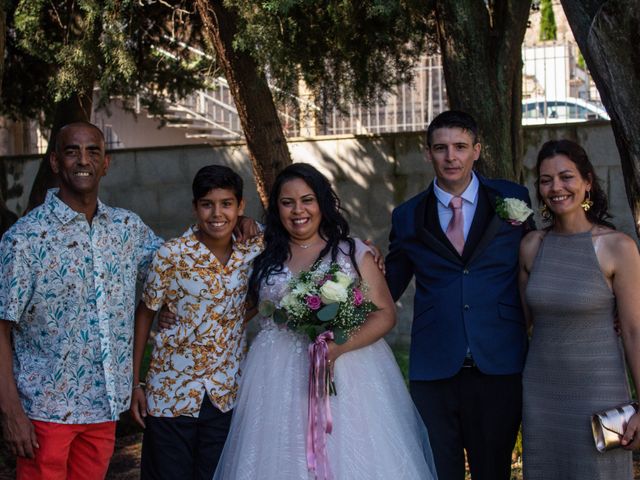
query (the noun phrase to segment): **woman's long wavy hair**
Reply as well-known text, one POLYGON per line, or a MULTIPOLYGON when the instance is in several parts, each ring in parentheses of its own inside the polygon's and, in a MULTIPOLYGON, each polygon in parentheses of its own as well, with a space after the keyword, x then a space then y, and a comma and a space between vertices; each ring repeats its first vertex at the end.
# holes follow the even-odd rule
MULTIPOLYGON (((575 164, 582 178, 586 181, 591 181, 590 199, 593 203, 592 207, 586 212, 587 219, 592 223, 606 226, 615 229, 614 225, 607 220, 613 217, 608 210, 607 196, 600 184, 592 164, 588 158, 586 151, 578 144, 572 141, 565 139, 548 141, 541 148, 538 154, 536 167, 536 171, 538 178, 536 181, 536 193, 539 204, 544 206, 544 202, 540 193, 539 185, 540 169, 541 165, 544 160, 559 154, 564 155, 575 164)), ((553 212, 547 208, 550 217, 547 221, 554 222, 553 212)))
POLYGON ((290 245, 290 237, 280 218, 278 205, 281 189, 286 182, 296 179, 301 179, 309 186, 314 193, 318 202, 322 218, 319 227, 319 233, 322 239, 326 241, 326 245, 320 252, 316 261, 330 253, 332 262, 336 260, 340 250, 340 243, 345 242, 349 250, 343 253, 349 256, 358 274, 358 269, 355 257, 355 242, 349 235, 349 225, 342 213, 340 201, 327 178, 311 165, 303 163, 295 163, 282 170, 276 178, 270 194, 267 210, 265 214, 265 228, 264 233, 265 249, 254 261, 253 271, 249 281, 249 298, 254 304, 258 301, 260 285, 267 280, 271 274, 282 272, 284 264, 291 254, 290 245))

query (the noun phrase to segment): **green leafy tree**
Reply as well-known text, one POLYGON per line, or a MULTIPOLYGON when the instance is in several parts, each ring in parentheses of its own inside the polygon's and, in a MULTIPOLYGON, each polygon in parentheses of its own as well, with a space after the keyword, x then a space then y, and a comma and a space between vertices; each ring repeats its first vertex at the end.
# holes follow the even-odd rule
POLYGON ((351 100, 367 104, 379 99, 381 95, 410 76, 415 61, 423 52, 427 31, 422 2, 389 0, 346 1, 340 0, 269 0, 259 3, 246 0, 227 0, 228 4, 236 9, 239 15, 239 31, 235 41, 236 48, 251 53, 263 70, 269 73, 281 92, 296 92, 301 77, 320 101, 339 105, 351 100))
POLYGON ((583 55, 581 51, 578 51, 578 54, 576 63, 579 68, 583 70, 585 70, 587 69, 585 60, 583 55))
POLYGON ((261 199, 266 204, 267 195, 278 171, 291 162, 271 91, 267 84, 267 74, 275 84, 279 102, 290 101, 290 97, 277 92, 296 92, 300 78, 304 79, 321 103, 338 102, 350 99, 367 102, 405 78, 425 38, 415 28, 420 22, 406 15, 401 18, 400 13, 409 9, 396 1, 381 0, 360 2, 294 0, 288 1, 271 0, 261 3, 238 0, 217 1, 200 0, 196 3, 205 27, 206 34, 229 83, 244 131, 261 199))
POLYGON ((540 25, 540 33, 539 37, 540 41, 549 41, 557 39, 557 28, 552 4, 552 0, 541 0, 540 5, 541 22, 540 25))
POLYGON ((204 26, 204 32, 225 75, 234 99, 246 140, 259 195, 263 206, 267 205, 269 191, 278 172, 292 162, 273 98, 264 73, 259 67, 252 55, 235 44, 238 33, 239 18, 236 9, 216 0, 197 0, 196 4, 204 26))
POLYGON ((408 0, 399 2, 387 0, 354 1, 268 0, 258 4, 244 0, 226 0, 239 11, 240 23, 235 46, 250 52, 284 91, 295 91, 298 79, 302 78, 323 104, 339 103, 341 98, 367 103, 377 99, 383 93, 409 77, 414 60, 429 48, 427 39, 432 39, 441 51, 450 107, 467 111, 478 119, 485 148, 479 167, 487 175, 518 179, 520 172, 521 144, 521 49, 531 4, 530 0, 408 0))
MULTIPOLYGON (((97 86, 98 106, 104 106, 110 97, 117 96, 126 100, 138 96, 140 103, 152 113, 162 113, 165 100, 178 98, 204 85, 204 73, 213 71, 214 65, 205 57, 194 57, 187 45, 201 45, 199 17, 184 7, 191 2, 174 1, 146 2, 134 0, 23 0, 10 2, 7 18, 9 32, 0 113, 16 118, 40 118, 51 130, 49 149, 53 147, 53 140, 60 126, 73 121, 89 120, 93 106, 94 90, 97 86)), ((41 202, 47 189, 55 180, 49 166, 47 151, 32 189, 29 204, 30 209, 41 202)))

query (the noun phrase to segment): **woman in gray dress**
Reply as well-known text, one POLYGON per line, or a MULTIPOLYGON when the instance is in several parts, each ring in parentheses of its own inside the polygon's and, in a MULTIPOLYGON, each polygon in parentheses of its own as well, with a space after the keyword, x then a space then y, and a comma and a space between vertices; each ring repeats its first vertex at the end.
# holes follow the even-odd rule
POLYGON ((623 447, 603 453, 596 450, 590 427, 591 414, 629 401, 630 397, 622 346, 614 327, 616 315, 619 320, 622 342, 635 385, 640 386, 640 296, 637 292, 640 285, 640 256, 635 242, 628 236, 615 230, 608 220, 606 196, 599 185, 593 168, 584 150, 576 143, 566 140, 554 140, 544 144, 537 158, 537 196, 546 218, 552 223, 548 228, 530 233, 522 241, 520 252, 520 287, 525 312, 532 328, 532 338, 523 377, 523 463, 525 480, 632 479, 631 450, 640 447, 640 414, 632 416, 623 438, 623 447))

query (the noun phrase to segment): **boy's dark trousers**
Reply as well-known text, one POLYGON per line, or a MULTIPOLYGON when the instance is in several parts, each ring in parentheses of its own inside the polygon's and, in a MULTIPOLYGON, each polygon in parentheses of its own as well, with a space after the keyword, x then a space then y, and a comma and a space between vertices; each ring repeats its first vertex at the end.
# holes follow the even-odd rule
POLYGON ((184 416, 174 417, 157 417, 147 416, 142 448, 141 480, 211 480, 217 466, 230 426, 232 411, 223 413, 212 404, 206 392, 198 418, 184 416))

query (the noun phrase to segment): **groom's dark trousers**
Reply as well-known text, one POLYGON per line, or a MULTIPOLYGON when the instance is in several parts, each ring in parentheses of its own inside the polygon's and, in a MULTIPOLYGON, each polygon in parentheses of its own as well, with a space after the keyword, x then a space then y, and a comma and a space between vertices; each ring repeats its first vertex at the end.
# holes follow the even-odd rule
POLYGON ((396 208, 393 213, 389 252, 386 263, 387 282, 395 300, 400 297, 411 280, 415 277, 414 315, 411 334, 409 378, 412 396, 428 429, 439 480, 464 480, 464 453, 466 449, 473 480, 510 480, 511 455, 520 421, 522 400, 521 375, 527 348, 527 337, 517 284, 519 243, 528 226, 511 223, 497 215, 495 208, 497 199, 517 198, 530 204, 527 189, 512 182, 486 179, 479 176, 480 186, 475 214, 461 255, 456 252, 440 226, 433 184, 425 191, 396 208))
POLYGON ((452 378, 430 381, 410 381, 411 395, 428 429, 439 480, 464 480, 465 474, 463 450, 467 450, 473 480, 487 480, 510 479, 512 452, 521 418, 521 374, 500 376, 483 374, 476 368, 464 368, 452 378))

